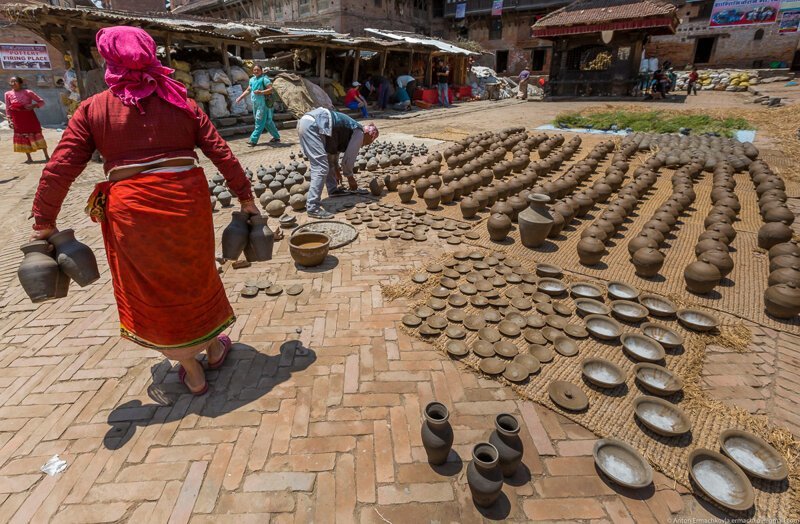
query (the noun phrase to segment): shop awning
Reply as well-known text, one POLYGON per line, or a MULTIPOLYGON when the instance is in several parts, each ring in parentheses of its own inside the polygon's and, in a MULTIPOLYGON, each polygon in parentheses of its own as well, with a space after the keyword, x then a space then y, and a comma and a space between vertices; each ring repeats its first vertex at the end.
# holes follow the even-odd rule
POLYGON ((579 0, 545 16, 532 26, 533 36, 540 38, 549 38, 561 36, 609 31, 622 31, 647 30, 651 34, 673 34, 678 24, 675 5, 659 0, 579 0))

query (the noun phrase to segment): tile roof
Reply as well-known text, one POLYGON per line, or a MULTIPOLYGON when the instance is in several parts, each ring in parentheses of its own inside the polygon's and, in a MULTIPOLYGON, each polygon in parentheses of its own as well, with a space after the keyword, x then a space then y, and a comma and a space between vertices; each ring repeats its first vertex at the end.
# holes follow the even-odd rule
POLYGON ((578 0, 543 17, 534 25, 534 29, 575 25, 602 24, 616 21, 654 17, 673 17, 676 8, 673 4, 658 0, 578 0))

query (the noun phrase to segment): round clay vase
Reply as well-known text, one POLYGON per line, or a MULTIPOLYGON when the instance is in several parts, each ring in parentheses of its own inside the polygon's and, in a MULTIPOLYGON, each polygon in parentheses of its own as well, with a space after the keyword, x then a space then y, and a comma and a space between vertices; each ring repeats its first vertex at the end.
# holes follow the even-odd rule
POLYGON ((370 192, 373 196, 381 196, 383 191, 384 182, 381 178, 376 176, 372 178, 369 184, 369 188, 370 192))
POLYGON ((784 319, 791 319, 800 313, 800 288, 792 282, 785 284, 779 284, 768 287, 764 294, 764 300, 766 309, 769 314, 777 318, 784 319))
POLYGON ((424 193, 431 187, 431 183, 429 182, 427 178, 421 178, 415 182, 415 188, 418 198, 424 198, 424 193))
POLYGON ((659 244, 651 235, 647 234, 644 231, 638 235, 631 240, 628 245, 629 253, 632 257, 634 253, 640 249, 645 248, 658 249, 659 244))
POLYGON ((424 420, 421 430, 421 439, 429 461, 430 465, 440 465, 445 464, 453 443, 454 437, 452 428, 449 422, 449 411, 442 403, 436 402, 431 402, 424 408, 424 420))
POLYGON ((656 249, 648 247, 643 247, 636 251, 632 256, 632 262, 635 268, 635 274, 643 278, 651 278, 657 275, 664 263, 664 255, 656 249))
POLYGON ((721 274, 722 278, 726 277, 727 275, 731 273, 734 267, 734 262, 727 249, 723 251, 718 249, 711 249, 702 253, 705 260, 717 267, 721 274))
POLYGON ((221 192, 217 195, 217 199, 222 207, 230 207, 231 205, 232 197, 231 193, 226 190, 221 192))
POLYGON ((759 229, 758 236, 758 245, 760 248, 768 250, 772 247, 781 243, 790 241, 792 238, 792 231, 789 226, 781 222, 771 222, 765 224, 759 229))
POLYGON ((790 242, 785 242, 775 245, 769 249, 768 254, 770 260, 778 256, 785 255, 791 255, 800 257, 800 245, 793 241, 788 241, 790 242))
POLYGON ((727 252, 729 247, 723 242, 711 239, 705 239, 698 242, 695 247, 695 252, 696 256, 698 256, 705 252, 714 250, 727 252))
POLYGON ((460 209, 463 218, 471 218, 475 216, 479 208, 479 202, 475 198, 471 197, 466 197, 461 200, 460 205, 460 209))
POLYGON ((386 187, 388 191, 396 191, 398 186, 400 182, 400 177, 396 174, 390 174, 385 177, 384 182, 386 187))
POLYGON ((512 228, 512 221, 508 216, 502 213, 493 213, 487 221, 487 227, 490 239, 497 242, 505 239, 512 228))
POLYGON ((81 287, 87 286, 100 278, 97 262, 93 251, 86 245, 76 240, 72 229, 64 229, 50 236, 47 240, 55 247, 55 258, 60 269, 81 287))
POLYGON ((231 223, 223 230, 222 237, 222 255, 224 259, 236 261, 242 254, 247 244, 249 237, 248 214, 243 212, 235 211, 231 213, 231 223))
POLYGON ((508 477, 514 476, 522 460, 523 454, 523 444, 519 435, 520 427, 518 420, 512 415, 507 413, 501 413, 495 417, 495 429, 490 436, 489 441, 498 451, 499 459, 499 465, 503 476, 508 477))
POLYGON ((18 278, 24 290, 33 303, 37 303, 56 298, 62 298, 68 295, 69 277, 60 269, 58 264, 51 254, 52 247, 46 240, 37 240, 25 244, 21 246, 24 257, 17 271, 18 278))
POLYGON ((500 213, 507 215, 510 219, 513 215, 514 211, 512 206, 506 201, 498 201, 490 210, 491 214, 500 213))
POLYGON ((528 204, 526 200, 518 196, 512 196, 507 199, 507 203, 512 207, 513 211, 511 218, 513 222, 517 222, 518 218, 518 214, 527 208, 528 204))
POLYGON ((722 274, 716 266, 710 263, 708 259, 705 255, 701 255, 698 260, 687 265, 684 271, 684 279, 688 290, 693 293, 702 295, 708 293, 718 286, 722 278, 722 274))
POLYGON ((532 193, 528 195, 528 207, 520 212, 517 217, 519 230, 522 244, 528 248, 534 248, 542 245, 553 227, 554 219, 548 208, 550 197, 546 195, 537 193, 532 193))
POLYGON ((594 235, 588 235, 580 240, 577 245, 577 250, 579 258, 581 264, 588 266, 592 266, 598 264, 601 260, 606 251, 604 243, 594 235))
POLYGON ((450 204, 453 200, 454 196, 454 192, 452 188, 449 184, 443 184, 439 192, 441 200, 440 204, 450 204))
POLYGON ((562 215, 556 212, 551 214, 553 221, 552 226, 546 238, 554 239, 558 238, 566 223, 562 215))
POLYGON ((499 454, 495 446, 487 442, 483 442, 474 446, 472 453, 472 460, 467 467, 467 479, 473 501, 477 507, 488 507, 495 503, 499 497, 503 486, 503 475, 499 465, 499 454))
POLYGON ((409 184, 405 183, 400 185, 399 185, 397 190, 400 199, 402 203, 407 203, 411 201, 413 197, 414 193, 414 188, 409 184))
POLYGON ((427 209, 434 210, 438 208, 441 198, 439 191, 433 187, 429 187, 424 193, 423 198, 426 204, 427 209))
POLYGON ((791 267, 797 264, 800 264, 800 256, 793 254, 788 254, 784 255, 779 255, 774 257, 769 260, 769 268, 770 272, 778 271, 776 270, 787 267, 791 267))
POLYGON ((786 284, 793 283, 796 287, 800 287, 800 262, 792 266, 780 268, 774 271, 769 274, 768 283, 769 286, 780 284, 786 284))

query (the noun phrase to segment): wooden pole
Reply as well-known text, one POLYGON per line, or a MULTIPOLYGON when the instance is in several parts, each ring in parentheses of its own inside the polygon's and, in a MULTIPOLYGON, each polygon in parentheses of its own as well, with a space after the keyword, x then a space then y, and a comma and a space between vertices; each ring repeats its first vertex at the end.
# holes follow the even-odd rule
POLYGON ((226 44, 222 43, 220 47, 221 54, 222 56, 223 68, 227 76, 230 78, 231 75, 230 70, 230 64, 226 44))
POLYGON ((386 63, 387 61, 388 51, 384 51, 381 56, 380 72, 381 76, 383 76, 385 71, 386 63))
POLYGON ((68 36, 70 48, 70 53, 72 57, 73 66, 76 76, 78 87, 79 98, 83 101, 86 97, 86 93, 80 61, 79 45, 73 28, 68 26, 68 36))
POLYGON ((361 50, 356 48, 355 53, 355 57, 353 75, 353 81, 359 81, 359 72, 361 57, 361 50))
POLYGON ((427 65, 428 65, 426 72, 425 79, 427 86, 432 86, 433 72, 433 54, 431 53, 428 57, 427 65))
POLYGON ((323 46, 321 50, 320 71, 319 77, 320 79, 320 85, 324 90, 325 84, 325 72, 327 48, 323 46))
POLYGON ((171 35, 167 34, 165 41, 165 64, 168 68, 172 66, 171 55, 171 46, 172 42, 171 35))

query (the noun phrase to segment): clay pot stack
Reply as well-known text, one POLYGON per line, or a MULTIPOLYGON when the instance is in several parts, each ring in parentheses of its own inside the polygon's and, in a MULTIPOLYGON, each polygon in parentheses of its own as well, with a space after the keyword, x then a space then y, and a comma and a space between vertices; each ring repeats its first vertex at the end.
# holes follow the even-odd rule
POLYGON ((786 204, 787 196, 785 190, 785 184, 781 177, 772 171, 764 161, 755 161, 750 165, 749 172, 757 193, 760 213, 764 222, 758 233, 758 246, 768 250, 776 244, 789 241, 792 237, 791 225, 794 221, 794 214, 786 204))
POLYGON ((769 285, 764 296, 765 306, 769 314, 777 318, 790 319, 800 313, 800 245, 794 241, 789 241, 777 244, 770 248, 768 253, 770 266, 769 285))
POLYGON ((386 169, 392 166, 411 165, 414 157, 420 156, 429 154, 427 146, 407 145, 401 142, 399 143, 383 142, 377 141, 361 149, 355 163, 354 170, 356 172, 363 170, 374 171, 381 169, 386 169))

